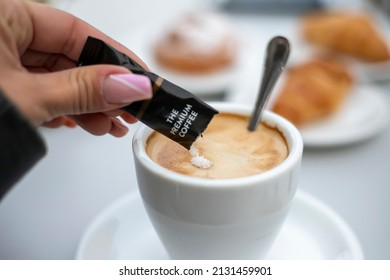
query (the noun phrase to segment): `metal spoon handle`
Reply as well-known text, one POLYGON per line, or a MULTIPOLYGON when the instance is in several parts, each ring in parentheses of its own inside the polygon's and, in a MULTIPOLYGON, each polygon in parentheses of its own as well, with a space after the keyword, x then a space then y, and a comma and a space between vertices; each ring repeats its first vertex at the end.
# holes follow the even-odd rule
POLYGON ((289 56, 290 50, 290 46, 289 42, 286 38, 279 36, 272 38, 267 47, 266 58, 263 76, 255 107, 251 118, 248 126, 248 130, 254 131, 261 119, 261 115, 267 101, 274 86, 287 62, 289 56))

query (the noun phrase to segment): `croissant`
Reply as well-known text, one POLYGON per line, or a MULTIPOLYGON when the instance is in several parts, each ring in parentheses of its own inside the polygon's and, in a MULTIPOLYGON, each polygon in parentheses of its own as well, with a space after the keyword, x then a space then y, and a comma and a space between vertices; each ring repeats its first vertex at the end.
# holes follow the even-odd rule
POLYGON ((302 22, 303 37, 309 42, 322 47, 338 52, 349 55, 366 62, 379 62, 389 60, 390 58, 389 48, 375 27, 373 22, 369 16, 362 13, 330 12, 319 12, 307 14, 302 17, 302 22))
POLYGON ((296 125, 299 126, 333 113, 339 108, 348 94, 353 84, 353 80, 347 68, 340 62, 332 58, 316 58, 290 68, 286 73, 286 80, 281 90, 278 94, 271 108, 271 110, 284 117, 296 125))

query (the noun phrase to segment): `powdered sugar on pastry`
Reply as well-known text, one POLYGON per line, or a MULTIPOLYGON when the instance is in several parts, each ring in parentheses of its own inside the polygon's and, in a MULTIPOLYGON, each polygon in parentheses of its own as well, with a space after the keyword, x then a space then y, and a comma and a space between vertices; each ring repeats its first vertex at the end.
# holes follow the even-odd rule
POLYGON ((209 53, 211 50, 214 51, 218 50, 221 46, 221 44, 226 43, 225 39, 231 36, 228 25, 224 18, 215 14, 191 14, 186 20, 176 27, 174 34, 187 42, 188 46, 197 52, 202 53, 209 53))
POLYGON ((207 13, 194 12, 183 15, 179 18, 168 28, 162 31, 156 42, 154 50, 156 61, 162 66, 181 73, 200 73, 202 74, 214 72, 218 70, 227 69, 232 66, 236 58, 236 54, 238 42, 232 27, 225 16, 217 13, 207 13))

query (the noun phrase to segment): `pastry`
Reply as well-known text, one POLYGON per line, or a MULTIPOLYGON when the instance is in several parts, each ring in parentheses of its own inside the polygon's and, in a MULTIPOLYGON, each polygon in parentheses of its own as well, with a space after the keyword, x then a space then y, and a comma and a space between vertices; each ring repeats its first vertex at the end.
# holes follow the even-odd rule
POLYGON ((390 59, 389 49, 384 39, 383 39, 369 16, 361 13, 333 12, 319 12, 308 14, 302 17, 302 28, 304 38, 309 42, 322 47, 338 52, 349 55, 367 62, 378 62, 385 61, 390 59))
POLYGON ((347 68, 339 61, 333 58, 328 57, 322 58, 314 58, 308 61, 293 67, 287 70, 285 83, 276 98, 271 110, 283 116, 298 126, 331 114, 339 108, 348 94, 353 84, 353 80, 347 68))
POLYGON ((177 22, 173 27, 162 34, 155 45, 154 54, 159 65, 174 71, 182 73, 201 74, 206 74, 220 70, 229 67, 234 63, 236 56, 236 41, 231 31, 232 31, 226 19, 220 15, 212 13, 192 13, 186 15, 177 22))

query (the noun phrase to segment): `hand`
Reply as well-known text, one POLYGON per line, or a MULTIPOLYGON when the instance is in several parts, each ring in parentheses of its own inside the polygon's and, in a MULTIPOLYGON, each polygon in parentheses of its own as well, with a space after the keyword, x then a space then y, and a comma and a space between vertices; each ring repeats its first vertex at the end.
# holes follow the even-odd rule
POLYGON ((98 37, 134 59, 147 69, 146 65, 130 51, 90 25, 71 15, 43 4, 20 0, 0 0, 0 86, 7 96, 26 117, 35 125, 45 125, 51 127, 56 127, 64 124, 72 127, 74 121, 92 134, 98 135, 109 133, 118 137, 125 135, 129 129, 117 118, 120 117, 128 123, 132 123, 136 121, 134 117, 118 109, 134 101, 151 98, 151 83, 146 76, 131 74, 126 68, 110 65, 89 66, 77 68, 76 63, 88 36, 98 37))

